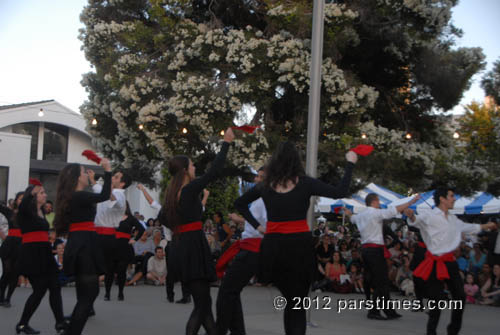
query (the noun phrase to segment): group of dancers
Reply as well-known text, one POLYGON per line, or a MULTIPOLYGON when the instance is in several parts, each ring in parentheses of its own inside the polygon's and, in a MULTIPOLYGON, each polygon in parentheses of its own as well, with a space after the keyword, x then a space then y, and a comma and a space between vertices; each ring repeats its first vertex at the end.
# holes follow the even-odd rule
MULTIPOLYGON (((200 196, 208 184, 221 177, 227 154, 234 137, 233 129, 227 128, 220 151, 204 175, 196 177, 194 164, 188 156, 175 156, 168 161, 168 169, 171 177, 159 215, 160 222, 172 231, 172 239, 168 245, 168 283, 180 282, 193 298, 194 306, 186 325, 186 335, 196 335, 202 326, 208 335, 246 334, 240 293, 255 274, 260 283, 275 285, 287 300, 308 296, 315 270, 315 260, 312 234, 306 220, 311 195, 342 199, 348 195, 353 170, 358 158, 353 151, 347 151, 345 172, 339 184, 333 186, 306 175, 296 146, 288 141, 279 145, 266 165, 259 170, 255 186, 235 201, 235 207, 243 216, 232 215, 234 220, 245 223, 242 239, 230 249, 233 256, 219 263, 216 269, 202 225, 203 204, 200 196), (217 280, 217 272, 223 275, 216 302, 216 319, 212 312, 210 284, 217 280)), ((47 197, 42 186, 31 186, 16 197, 13 211, 0 206, 9 223, 9 234, 1 249, 4 272, 0 287, 0 303, 9 303, 19 273, 28 276, 34 291, 26 302, 22 316, 16 327, 17 334, 39 334, 28 325, 30 319, 48 289, 50 293, 50 304, 59 334, 81 335, 99 291, 99 276, 105 274, 105 300, 109 300, 111 285, 116 272, 119 286, 118 300, 122 300, 126 266, 131 260, 130 240, 132 228, 143 229, 132 218, 123 193, 132 180, 121 171, 112 176, 110 162, 104 158, 100 164, 104 169, 104 185, 96 185, 93 173, 78 164, 69 164, 60 173, 57 188, 55 227, 58 234, 67 234, 63 268, 65 274, 75 278, 77 302, 70 317, 64 319, 61 295, 56 276, 57 267, 48 240, 48 224, 41 209, 47 197), (86 191, 90 183, 94 187, 92 192, 86 191), (18 271, 14 263, 21 264, 18 271)), ((382 220, 402 212, 409 217, 409 224, 419 229, 426 250, 415 267, 415 276, 422 278, 421 297, 443 301, 443 284, 447 284, 454 299, 466 300, 457 265, 451 254, 459 245, 462 232, 476 233, 483 229, 496 229, 496 224, 475 225, 465 224, 447 211, 454 205, 453 191, 439 188, 434 195, 436 209, 416 216, 408 207, 419 198, 392 209, 381 209, 377 195, 369 195, 366 200, 368 210, 355 215, 346 210, 347 214, 360 230, 366 278, 364 287, 368 298, 390 299, 382 220)), ((306 334, 306 309, 293 309, 293 304, 288 304, 284 310, 284 330, 287 335, 306 334)), ((463 308, 453 311, 447 334, 458 334, 462 321, 463 308)), ((401 317, 395 310, 386 309, 383 316, 379 310, 370 311, 368 317, 372 319, 393 319, 401 317)), ((427 335, 435 334, 440 314, 438 309, 429 312, 427 335)))

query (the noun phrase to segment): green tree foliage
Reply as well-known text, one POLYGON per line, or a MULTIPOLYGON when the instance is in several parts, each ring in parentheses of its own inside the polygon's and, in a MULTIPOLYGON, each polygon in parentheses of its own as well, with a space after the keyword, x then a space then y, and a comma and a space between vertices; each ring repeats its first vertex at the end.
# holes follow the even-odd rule
POLYGON ((486 74, 481 81, 481 85, 485 92, 487 96, 491 96, 494 100, 497 105, 500 105, 500 59, 494 63, 493 69, 486 74))

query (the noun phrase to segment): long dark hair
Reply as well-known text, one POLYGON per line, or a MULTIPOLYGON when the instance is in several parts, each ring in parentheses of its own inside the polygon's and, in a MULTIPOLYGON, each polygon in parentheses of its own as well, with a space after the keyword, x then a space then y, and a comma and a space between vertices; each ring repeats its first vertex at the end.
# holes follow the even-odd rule
POLYGON ((63 168, 59 175, 57 183, 57 191, 55 204, 56 212, 55 210, 54 226, 58 235, 60 235, 68 232, 70 222, 69 221, 70 202, 78 184, 78 180, 81 173, 81 165, 76 163, 67 165, 63 168))
POLYGON ((15 212, 17 211, 19 206, 18 207, 17 202, 19 198, 20 197, 22 196, 26 193, 23 191, 19 191, 21 192, 16 193, 14 200, 13 206, 12 210, 15 212))
POLYGON ((31 194, 34 188, 32 185, 27 187, 27 189, 23 192, 24 196, 18 209, 17 215, 15 215, 15 220, 17 225, 19 226, 20 221, 25 220, 29 218, 38 216, 37 197, 31 194), (23 210, 18 210, 21 209, 23 210))
POLYGON ((164 220, 163 224, 175 233, 177 227, 180 223, 180 218, 177 210, 179 201, 178 195, 183 185, 184 179, 189 167, 189 158, 183 155, 179 155, 174 157, 169 161, 168 170, 171 176, 171 179, 166 191, 165 202, 163 207, 162 216, 164 220))
POLYGON ((280 185, 284 185, 289 181, 296 182, 296 178, 305 175, 305 172, 298 152, 295 145, 291 142, 281 142, 274 152, 267 165, 266 175, 264 183, 267 187, 274 188, 280 185))

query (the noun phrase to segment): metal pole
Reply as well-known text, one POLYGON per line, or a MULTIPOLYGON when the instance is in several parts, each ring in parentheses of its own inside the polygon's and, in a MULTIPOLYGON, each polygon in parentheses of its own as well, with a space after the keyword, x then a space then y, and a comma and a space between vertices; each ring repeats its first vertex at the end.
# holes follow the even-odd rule
MULTIPOLYGON (((321 77, 322 56, 323 46, 324 14, 324 0, 314 0, 312 30, 311 62, 310 73, 310 92, 309 97, 308 120, 307 145, 306 158, 306 173, 312 177, 317 177, 317 157, 319 133, 320 109, 321 77)), ((315 199, 313 196, 307 217, 309 226, 312 232, 314 213, 313 211, 315 199)), ((309 326, 314 327, 318 327, 311 319, 311 309, 307 310, 307 321, 309 326)))

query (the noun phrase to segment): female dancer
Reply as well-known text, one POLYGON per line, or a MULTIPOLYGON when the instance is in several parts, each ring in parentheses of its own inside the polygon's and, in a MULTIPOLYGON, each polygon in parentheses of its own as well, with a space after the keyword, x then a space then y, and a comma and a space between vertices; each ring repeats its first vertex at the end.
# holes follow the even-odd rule
POLYGON ((117 274, 117 280, 119 289, 118 300, 123 302, 124 298, 123 291, 126 279, 126 273, 128 265, 133 262, 134 256, 134 251, 132 245, 130 244, 132 228, 134 228, 139 232, 136 236, 142 236, 145 229, 133 215, 130 210, 129 204, 127 200, 125 214, 115 233, 113 265, 112 276, 113 278, 115 273, 117 274))
POLYGON ((59 235, 69 232, 63 260, 63 270, 67 276, 75 276, 76 280, 77 303, 73 311, 69 325, 63 334, 80 335, 88 318, 91 307, 99 292, 99 282, 98 277, 105 272, 104 260, 99 248, 93 220, 96 214, 96 203, 109 200, 111 192, 111 167, 108 159, 102 159, 101 166, 105 169, 103 190, 98 194, 83 190, 89 186, 89 180, 87 172, 81 164, 68 164, 60 173, 57 185, 55 227, 59 235))
POLYGON ((45 218, 42 207, 46 203, 47 194, 42 186, 31 186, 27 188, 20 206, 16 219, 22 233, 22 242, 18 262, 20 273, 28 278, 33 288, 33 293, 28 297, 20 320, 16 327, 16 334, 39 334, 40 332, 35 330, 29 326, 29 321, 39 305, 48 288, 50 293, 49 298, 50 306, 56 320, 56 331, 61 331, 64 327, 64 319, 61 292, 57 274, 58 269, 52 252, 52 248, 48 238, 49 225, 45 218))
POLYGON ((0 211, 7 219, 9 228, 8 235, 0 247, 0 257, 2 261, 2 266, 3 272, 0 281, 0 306, 7 307, 11 307, 10 300, 14 291, 17 286, 18 278, 18 272, 16 268, 16 264, 21 244, 21 232, 16 222, 15 217, 24 194, 24 192, 18 192, 15 197, 13 209, 0 204, 0 211), (8 288, 7 296, 5 298, 5 290, 8 288))
POLYGON ((357 155, 350 150, 346 155, 348 162, 343 179, 337 187, 331 186, 311 177, 306 176, 299 156, 294 144, 287 142, 280 144, 269 161, 266 178, 263 183, 257 185, 235 201, 235 206, 243 215, 246 220, 257 229, 261 228, 258 222, 249 210, 249 204, 261 197, 266 205, 268 221, 265 235, 261 244, 259 264, 260 262, 259 280, 264 283, 274 283, 281 292, 288 302, 284 312, 284 326, 286 334, 306 334, 306 309, 294 309, 293 297, 306 297, 313 277, 315 261, 313 241, 312 235, 306 221, 306 217, 310 202, 310 197, 314 195, 336 198, 341 198, 347 195, 354 164, 357 160, 357 155))
POLYGON ((202 230, 201 216, 202 212, 202 204, 199 196, 208 183, 216 179, 218 173, 222 170, 229 147, 235 137, 230 127, 225 131, 222 147, 207 173, 201 177, 195 179, 195 168, 191 160, 185 156, 175 156, 169 162, 169 169, 172 179, 167 189, 162 221, 174 234, 169 253, 168 269, 179 279, 186 284, 194 299, 194 308, 186 326, 186 335, 193 335, 197 334, 202 324, 209 335, 217 334, 211 307, 210 282, 217 280, 215 268, 207 240, 202 230))

